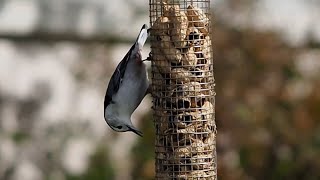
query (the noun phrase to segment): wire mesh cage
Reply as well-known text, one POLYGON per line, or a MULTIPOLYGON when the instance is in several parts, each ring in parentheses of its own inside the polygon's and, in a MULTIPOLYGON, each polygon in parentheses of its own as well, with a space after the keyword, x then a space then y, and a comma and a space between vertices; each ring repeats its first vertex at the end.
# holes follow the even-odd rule
POLYGON ((154 122, 156 130, 155 150, 156 154, 156 179, 217 179, 216 166, 216 127, 214 117, 214 98, 215 94, 214 89, 213 63, 212 52, 210 20, 210 0, 149 0, 150 9, 151 37, 152 79, 152 86, 154 117, 154 122))

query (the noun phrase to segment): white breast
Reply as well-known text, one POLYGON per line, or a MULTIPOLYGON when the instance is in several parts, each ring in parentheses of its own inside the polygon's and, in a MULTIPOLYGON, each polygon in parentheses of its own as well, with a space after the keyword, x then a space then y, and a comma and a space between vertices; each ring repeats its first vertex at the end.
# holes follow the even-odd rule
POLYGON ((132 62, 128 62, 127 68, 121 85, 119 88, 118 93, 113 97, 112 97, 116 104, 117 104, 118 108, 117 108, 119 116, 122 115, 131 117, 131 115, 141 102, 142 101, 144 97, 149 84, 147 77, 146 68, 144 64, 139 64, 133 61, 132 62))

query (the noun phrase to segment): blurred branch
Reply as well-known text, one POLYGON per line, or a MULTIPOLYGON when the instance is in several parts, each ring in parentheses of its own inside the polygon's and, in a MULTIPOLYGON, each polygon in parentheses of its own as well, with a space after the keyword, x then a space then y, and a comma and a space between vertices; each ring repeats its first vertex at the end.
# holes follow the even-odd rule
POLYGON ((125 38, 117 36, 104 35, 84 36, 79 35, 72 33, 73 34, 63 33, 33 32, 34 33, 26 34, 16 34, 4 33, 0 33, 0 39, 6 39, 14 41, 21 41, 46 42, 70 41, 82 43, 131 43, 134 41, 133 40, 129 38, 125 38))

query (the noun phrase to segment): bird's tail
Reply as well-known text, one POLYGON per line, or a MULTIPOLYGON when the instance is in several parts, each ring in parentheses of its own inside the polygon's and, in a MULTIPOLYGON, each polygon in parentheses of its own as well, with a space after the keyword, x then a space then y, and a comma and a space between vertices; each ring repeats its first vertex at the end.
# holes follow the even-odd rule
POLYGON ((137 39, 136 42, 139 46, 139 48, 142 48, 144 45, 148 37, 148 26, 145 24, 144 24, 141 29, 137 39))

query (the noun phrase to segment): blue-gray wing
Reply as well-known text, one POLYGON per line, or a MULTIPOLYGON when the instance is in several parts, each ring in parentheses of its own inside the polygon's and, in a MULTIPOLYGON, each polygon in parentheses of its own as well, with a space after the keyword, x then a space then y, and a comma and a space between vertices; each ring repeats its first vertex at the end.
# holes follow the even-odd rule
POLYGON ((118 65, 115 70, 109 82, 109 83, 105 97, 104 104, 104 110, 112 101, 112 96, 116 93, 118 92, 120 85, 121 87, 122 80, 124 76, 127 65, 131 55, 131 53, 135 46, 135 43, 130 49, 128 52, 118 65))
POLYGON ((117 93, 121 85, 125 72, 128 62, 130 59, 132 52, 136 46, 142 47, 144 44, 148 36, 147 24, 144 24, 141 29, 136 41, 122 60, 118 65, 110 80, 105 97, 104 104, 104 110, 111 102, 112 104, 112 98, 115 93, 117 93))

